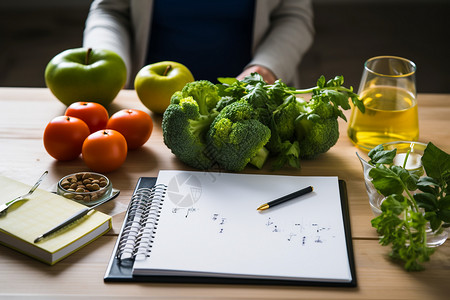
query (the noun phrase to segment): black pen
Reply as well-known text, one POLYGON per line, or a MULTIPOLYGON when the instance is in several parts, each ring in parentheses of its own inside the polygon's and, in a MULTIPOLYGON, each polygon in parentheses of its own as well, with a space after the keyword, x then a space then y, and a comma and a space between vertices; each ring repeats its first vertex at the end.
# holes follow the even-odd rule
POLYGON ((308 186, 308 187, 302 189, 277 199, 269 202, 258 207, 257 210, 261 211, 280 204, 293 199, 301 196, 311 192, 313 191, 313 187, 312 186, 308 186))
POLYGON ((58 231, 86 215, 97 207, 117 197, 120 192, 119 190, 114 190, 112 196, 109 198, 91 207, 88 207, 84 208, 73 215, 58 225, 54 227, 38 237, 34 240, 34 243, 37 243, 46 237, 58 231))

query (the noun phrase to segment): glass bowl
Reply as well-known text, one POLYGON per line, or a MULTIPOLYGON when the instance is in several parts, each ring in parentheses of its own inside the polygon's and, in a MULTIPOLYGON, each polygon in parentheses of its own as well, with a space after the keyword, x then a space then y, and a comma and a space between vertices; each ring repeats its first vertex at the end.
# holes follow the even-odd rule
MULTIPOLYGON (((411 150, 405 168, 410 171, 415 172, 418 176, 422 176, 424 172, 421 162, 421 158, 427 145, 424 143, 412 141, 396 141, 383 144, 383 149, 388 150, 397 149, 396 156, 394 159, 394 164, 402 166, 407 152, 411 150)), ((379 193, 372 184, 372 178, 368 175, 373 166, 371 165, 357 153, 357 155, 360 160, 363 170, 366 189, 369 197, 369 201, 372 211, 376 217, 381 214, 381 204, 385 197, 379 193)))
POLYGON ((94 205, 111 196, 112 190, 112 182, 104 175, 93 172, 80 172, 68 175, 59 180, 57 186, 57 193, 67 198, 88 206, 94 205))
MULTIPOLYGON (((391 142, 382 144, 384 149, 387 150, 397 149, 396 156, 394 159, 394 165, 403 166, 407 151, 410 151, 407 162, 404 168, 420 177, 424 175, 425 172, 421 162, 422 157, 427 144, 413 141, 399 141, 395 142, 391 142)), ((381 205, 385 198, 384 196, 377 191, 372 182, 372 179, 369 175, 370 170, 374 167, 365 160, 357 153, 356 153, 362 165, 366 189, 369 197, 370 206, 375 217, 379 216, 382 212, 381 209, 381 205)), ((436 247, 442 245, 447 240, 449 232, 445 230, 442 232, 432 232, 430 227, 426 230, 427 238, 427 243, 428 247, 436 247)))

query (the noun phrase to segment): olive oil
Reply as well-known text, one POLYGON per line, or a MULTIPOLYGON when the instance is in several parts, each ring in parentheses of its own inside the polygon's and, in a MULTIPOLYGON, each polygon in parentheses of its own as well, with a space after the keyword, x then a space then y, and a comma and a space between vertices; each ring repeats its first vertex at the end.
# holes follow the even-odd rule
POLYGON ((369 150, 378 145, 383 143, 395 141, 416 141, 419 135, 417 103, 414 95, 403 89, 390 86, 378 86, 364 90, 359 97, 363 102, 365 106, 365 114, 361 113, 358 109, 353 109, 352 114, 348 128, 348 135, 354 144, 363 149, 369 150))

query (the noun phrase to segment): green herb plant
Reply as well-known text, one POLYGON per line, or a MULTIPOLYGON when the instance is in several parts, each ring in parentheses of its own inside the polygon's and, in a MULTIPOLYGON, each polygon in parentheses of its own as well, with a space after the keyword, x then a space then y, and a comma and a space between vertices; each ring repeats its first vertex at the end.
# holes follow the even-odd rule
POLYGON ((373 185, 385 198, 381 205, 381 215, 373 219, 371 223, 380 236, 380 244, 384 246, 392 245, 391 258, 404 262, 404 268, 409 271, 417 271, 425 269, 421 263, 428 261, 436 248, 427 246, 427 230, 438 234, 450 226, 450 196, 448 192, 450 188, 450 155, 441 150, 430 142, 427 146, 421 159, 423 168, 422 173, 415 170, 408 171, 405 167, 410 151, 406 155, 403 165, 399 166, 392 164, 397 149, 387 150, 380 144, 369 152, 370 164, 374 166, 369 172, 373 185))

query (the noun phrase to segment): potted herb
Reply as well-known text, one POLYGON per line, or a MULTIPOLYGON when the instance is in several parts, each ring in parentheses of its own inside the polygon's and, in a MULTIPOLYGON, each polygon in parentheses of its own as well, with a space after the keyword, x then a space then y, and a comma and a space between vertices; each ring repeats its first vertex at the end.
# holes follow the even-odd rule
POLYGON ((450 226, 450 196, 448 192, 450 188, 450 155, 441 150, 430 142, 425 149, 421 160, 425 175, 421 176, 415 171, 411 171, 405 168, 408 158, 408 153, 402 166, 394 164, 397 149, 387 150, 381 144, 369 152, 370 164, 374 166, 369 172, 373 185, 385 198, 381 204, 381 214, 370 221, 380 235, 380 244, 385 246, 392 245, 390 256, 395 259, 403 261, 405 269, 409 271, 423 270, 422 262, 428 261, 436 248, 430 246, 427 240, 430 236, 430 232, 434 235, 441 235, 445 241, 449 232, 444 231, 450 226))

